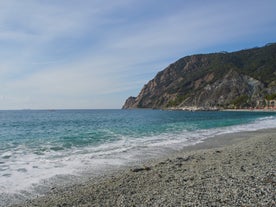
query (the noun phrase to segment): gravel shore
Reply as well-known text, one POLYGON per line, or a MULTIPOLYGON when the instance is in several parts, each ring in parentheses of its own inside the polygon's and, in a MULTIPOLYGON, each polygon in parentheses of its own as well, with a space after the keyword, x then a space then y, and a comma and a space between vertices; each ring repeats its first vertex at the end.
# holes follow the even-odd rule
POLYGON ((51 193, 46 196, 31 200, 17 206, 47 206, 52 207, 79 206, 83 207, 94 206, 206 206, 275 206, 276 172, 276 129, 270 129, 253 132, 239 133, 220 136, 208 139, 203 143, 188 147, 175 154, 152 161, 126 169, 121 170, 115 174, 99 178, 97 180, 93 179, 89 182, 61 189, 53 188, 51 193))

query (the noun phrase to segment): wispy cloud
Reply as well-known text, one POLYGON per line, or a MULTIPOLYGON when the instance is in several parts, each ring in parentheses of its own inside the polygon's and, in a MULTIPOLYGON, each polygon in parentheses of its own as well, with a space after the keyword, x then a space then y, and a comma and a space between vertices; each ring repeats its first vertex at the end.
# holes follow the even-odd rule
POLYGON ((0 108, 97 108, 106 107, 119 108, 127 96, 137 94, 141 87, 159 71, 173 61, 183 56, 195 53, 217 50, 241 49, 245 47, 252 47, 271 41, 275 41, 276 30, 275 1, 267 0, 261 2, 255 1, 209 1, 207 5, 206 1, 147 1, 143 0, 93 1, 86 0, 82 1, 40 1, 30 0, 24 1, 10 0, 0 2, 0 85, 2 89, 1 94, 0 108))

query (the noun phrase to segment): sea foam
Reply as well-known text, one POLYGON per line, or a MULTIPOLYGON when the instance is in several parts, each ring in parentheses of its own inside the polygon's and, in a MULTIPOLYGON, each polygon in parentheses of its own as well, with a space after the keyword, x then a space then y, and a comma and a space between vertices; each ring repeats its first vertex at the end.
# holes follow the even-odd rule
POLYGON ((110 137, 115 136, 114 140, 110 139, 100 143, 80 147, 74 146, 67 148, 62 148, 59 146, 54 146, 53 143, 45 142, 42 149, 40 151, 36 148, 27 147, 24 143, 20 144, 15 147, 7 147, 1 150, 0 165, 0 198, 2 206, 12 201, 21 200, 27 197, 47 192, 53 184, 53 179, 55 184, 59 182, 72 182, 72 175, 75 180, 85 175, 90 176, 96 176, 101 172, 105 170, 130 165, 138 161, 153 158, 172 150, 178 150, 186 146, 202 142, 207 138, 223 134, 247 131, 252 131, 276 127, 276 116, 271 116, 259 117, 248 122, 241 124, 227 126, 198 129, 192 125, 181 130, 181 125, 172 123, 170 127, 160 133, 141 133, 141 136, 134 134, 117 134, 112 131, 110 137))

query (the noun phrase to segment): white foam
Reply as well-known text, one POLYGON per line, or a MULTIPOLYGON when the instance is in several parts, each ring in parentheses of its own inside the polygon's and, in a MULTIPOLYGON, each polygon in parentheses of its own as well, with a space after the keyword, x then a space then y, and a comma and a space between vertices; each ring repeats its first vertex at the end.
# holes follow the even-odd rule
POLYGON ((1 195, 21 193, 26 190, 33 193, 36 186, 57 175, 78 175, 85 172, 90 172, 100 170, 107 167, 126 165, 138 159, 144 159, 158 155, 167 149, 178 149, 184 146, 198 143, 209 137, 222 134, 245 131, 253 131, 268 128, 276 128, 276 116, 261 118, 251 123, 247 124, 220 128, 193 131, 171 132, 167 132, 161 135, 137 138, 133 137, 122 137, 118 141, 106 143, 98 146, 81 148, 74 148, 66 150, 53 152, 48 150, 41 155, 34 154, 34 152, 24 147, 8 150, 1 155, 0 166, 0 191, 0 201, 1 195))

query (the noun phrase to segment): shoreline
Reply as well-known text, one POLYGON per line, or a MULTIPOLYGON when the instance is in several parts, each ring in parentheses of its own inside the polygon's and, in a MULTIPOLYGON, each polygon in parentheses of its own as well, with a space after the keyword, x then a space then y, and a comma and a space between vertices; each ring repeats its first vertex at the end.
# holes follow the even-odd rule
POLYGON ((216 107, 200 107, 195 106, 191 107, 171 107, 162 109, 162 110, 175 111, 193 111, 191 112, 200 111, 221 111, 238 112, 276 112, 276 108, 251 108, 245 109, 247 108, 238 109, 230 108, 228 109, 216 107))
POLYGON ((233 112, 231 111, 236 112, 276 112, 276 111, 275 107, 274 109, 257 109, 254 108, 250 109, 224 109, 220 111, 228 111, 233 112))
POLYGON ((202 206, 233 206, 250 205, 271 206, 275 205, 276 169, 276 128, 256 131, 219 135, 215 137, 204 140, 204 142, 194 145, 185 147, 177 152, 165 155, 156 159, 140 162, 131 167, 127 167, 101 177, 93 178, 85 183, 76 184, 62 189, 55 188, 47 195, 13 206, 85 206, 202 206))

